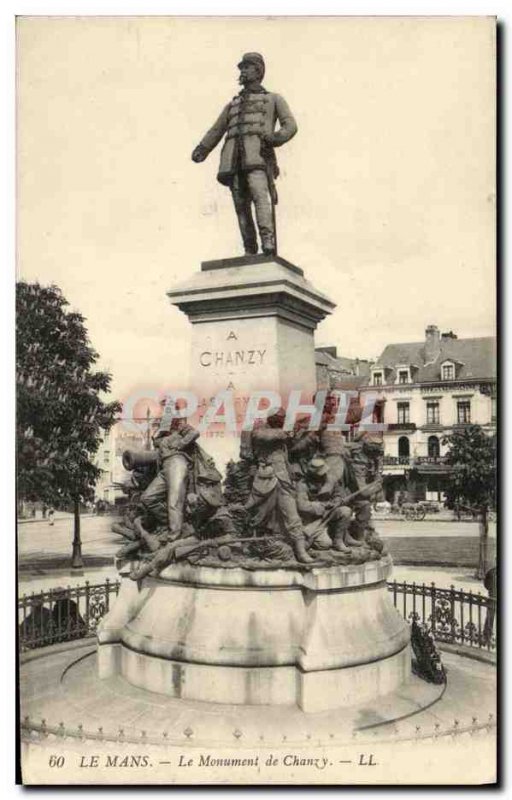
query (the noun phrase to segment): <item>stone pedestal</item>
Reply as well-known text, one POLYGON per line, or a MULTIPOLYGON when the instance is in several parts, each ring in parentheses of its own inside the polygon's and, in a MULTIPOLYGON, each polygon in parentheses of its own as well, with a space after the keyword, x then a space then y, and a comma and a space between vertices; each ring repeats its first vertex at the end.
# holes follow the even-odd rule
MULTIPOLYGON (((185 312, 192 325, 190 388, 200 399, 200 408, 203 412, 212 397, 220 391, 231 390, 238 417, 243 417, 249 393, 257 391, 273 391, 279 393, 285 405, 290 390, 300 390, 303 402, 310 402, 317 388, 314 347, 314 332, 318 323, 336 306, 308 282, 300 268, 277 256, 250 256, 202 263, 201 271, 185 283, 167 292, 171 302, 185 312)), ((239 439, 219 424, 203 435, 203 444, 222 466, 229 457, 237 458, 239 439)))
POLYGON ((147 578, 139 585, 124 577, 118 599, 98 630, 98 661, 100 678, 118 674, 137 687, 179 698, 220 703, 261 705, 296 704, 305 711, 319 711, 366 702, 393 691, 408 681, 410 674, 409 628, 391 602, 386 582, 391 569, 391 559, 387 557, 362 565, 321 568, 310 571, 221 569, 171 565, 157 578, 147 578))

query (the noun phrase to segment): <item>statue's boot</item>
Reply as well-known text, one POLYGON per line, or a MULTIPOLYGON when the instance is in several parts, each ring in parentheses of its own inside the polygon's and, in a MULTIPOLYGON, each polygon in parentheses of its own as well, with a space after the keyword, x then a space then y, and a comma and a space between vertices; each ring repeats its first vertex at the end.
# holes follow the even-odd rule
POLYGON ((365 543, 364 540, 359 540, 355 538, 348 533, 347 533, 345 537, 345 544, 349 546, 350 547, 359 547, 364 546, 365 543))
POLYGON ((275 255, 276 251, 275 238, 272 231, 266 230, 260 230, 261 241, 263 254, 268 255, 275 255))
POLYGON ((303 537, 299 537, 292 540, 292 545, 294 553, 296 560, 302 563, 312 563, 316 560, 310 556, 306 551, 305 540, 303 537))
POLYGON ((345 532, 341 531, 335 533, 333 539, 333 546, 336 551, 343 553, 350 553, 350 549, 345 543, 345 532))

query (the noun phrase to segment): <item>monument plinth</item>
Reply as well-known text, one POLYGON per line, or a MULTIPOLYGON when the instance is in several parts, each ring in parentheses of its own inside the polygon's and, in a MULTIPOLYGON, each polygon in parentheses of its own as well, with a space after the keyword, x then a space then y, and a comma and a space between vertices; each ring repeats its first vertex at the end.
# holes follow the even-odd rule
POLYGON ((390 600, 386 582, 391 570, 390 557, 364 564, 314 569, 310 571, 224 569, 173 564, 162 571, 158 578, 145 578, 142 587, 124 577, 117 603, 101 625, 98 635, 98 658, 100 678, 120 674, 131 684, 156 692, 184 699, 221 703, 263 705, 298 705, 303 711, 312 712, 363 703, 396 690, 410 679, 409 628, 390 600))
MULTIPOLYGON (((291 390, 299 390, 303 402, 311 402, 317 387, 314 348, 314 332, 319 322, 334 310, 335 304, 313 286, 304 276, 302 269, 278 256, 245 256, 245 257, 203 262, 201 270, 185 283, 175 287, 167 293, 172 303, 185 313, 192 325, 190 368, 190 389, 200 398, 199 407, 204 411, 213 396, 222 391, 231 390, 237 412, 242 415, 251 392, 277 391, 285 404, 291 390)), ((237 458, 239 439, 218 426, 210 432, 209 449, 222 466, 229 457, 237 458)))

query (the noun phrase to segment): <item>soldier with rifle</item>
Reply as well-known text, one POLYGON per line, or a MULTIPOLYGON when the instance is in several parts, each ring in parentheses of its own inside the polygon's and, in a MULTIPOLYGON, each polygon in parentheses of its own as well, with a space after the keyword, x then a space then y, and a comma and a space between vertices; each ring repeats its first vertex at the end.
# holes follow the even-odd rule
POLYGON ((266 422, 253 430, 251 440, 253 455, 258 464, 247 506, 250 521, 254 529, 259 529, 282 534, 292 547, 297 560, 303 563, 309 563, 313 561, 306 551, 306 541, 296 502, 296 495, 288 458, 288 445, 293 439, 293 433, 282 430, 286 415, 285 409, 281 409, 267 418, 266 422))
POLYGON ((345 495, 349 493, 338 483, 333 486, 331 482, 328 468, 324 459, 316 456, 308 464, 304 475, 297 485, 297 507, 304 524, 304 531, 309 545, 319 549, 328 549, 332 547, 341 552, 350 552, 344 541, 352 515, 350 507, 343 502, 345 495))
POLYGON ((297 485, 297 506, 304 524, 304 532, 309 545, 319 549, 326 549, 332 547, 339 552, 350 553, 350 547, 362 547, 365 543, 364 535, 361 539, 354 539, 351 534, 351 528, 358 524, 357 517, 360 504, 369 502, 365 499, 380 488, 380 480, 351 492, 339 482, 333 486, 328 466, 323 458, 315 457, 308 465, 305 476, 297 485), (356 520, 352 519, 353 508, 356 510, 356 520))

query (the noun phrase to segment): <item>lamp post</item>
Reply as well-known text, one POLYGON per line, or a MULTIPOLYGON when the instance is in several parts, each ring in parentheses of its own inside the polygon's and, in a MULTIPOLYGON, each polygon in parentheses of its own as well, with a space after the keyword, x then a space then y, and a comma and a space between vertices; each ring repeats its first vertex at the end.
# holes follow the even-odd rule
POLYGON ((82 570, 84 566, 82 555, 80 531, 80 504, 78 499, 74 499, 74 535, 72 545, 72 555, 71 568, 73 569, 82 570))

